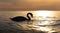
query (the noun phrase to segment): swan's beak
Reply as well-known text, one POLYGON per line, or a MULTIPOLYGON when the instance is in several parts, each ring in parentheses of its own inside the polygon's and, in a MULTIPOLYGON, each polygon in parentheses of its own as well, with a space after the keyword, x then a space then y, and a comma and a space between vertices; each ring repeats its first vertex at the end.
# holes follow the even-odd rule
POLYGON ((33 15, 31 14, 32 19, 33 17, 33 15))
POLYGON ((32 17, 33 19, 33 16, 32 17))

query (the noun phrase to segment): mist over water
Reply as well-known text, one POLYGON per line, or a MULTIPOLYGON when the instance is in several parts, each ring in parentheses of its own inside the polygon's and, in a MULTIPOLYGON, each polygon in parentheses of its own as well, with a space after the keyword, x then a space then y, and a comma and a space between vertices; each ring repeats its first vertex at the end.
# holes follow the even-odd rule
MULTIPOLYGON (((43 17, 43 14, 42 17, 41 16, 41 15, 38 15, 37 17, 37 12, 39 12, 41 11, 0 11, 0 26, 1 24, 0 29, 3 30, 9 29, 12 30, 35 30, 39 31, 50 32, 48 33, 53 32, 59 32, 60 33, 60 20, 59 22, 60 18, 60 14, 59 16, 60 12, 60 11, 51 11, 52 13, 51 12, 52 16, 48 16, 45 18, 46 17, 42 18, 43 17), (27 18, 26 15, 28 13, 30 12, 33 13, 34 16, 31 21, 27 22, 29 21, 17 22, 11 20, 9 19, 17 16, 23 16, 27 18), (55 19, 57 20, 55 21, 50 21, 54 19, 47 18, 49 17, 57 17, 55 19), (41 18, 43 19, 41 21, 40 17, 41 18), (46 21, 47 19, 49 21, 46 21), (44 19, 45 21, 43 21, 44 19)), ((40 13, 38 13, 38 14, 39 14, 40 13)))

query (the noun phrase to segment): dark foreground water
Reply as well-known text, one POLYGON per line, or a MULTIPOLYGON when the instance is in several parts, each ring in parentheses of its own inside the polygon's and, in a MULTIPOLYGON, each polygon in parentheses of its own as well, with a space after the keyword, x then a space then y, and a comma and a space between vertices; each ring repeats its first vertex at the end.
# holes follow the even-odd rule
MULTIPOLYGON (((22 23, 20 22, 0 22, 0 32, 3 33, 49 33, 56 32, 60 33, 60 25, 37 25, 31 24, 32 21, 30 21, 27 25, 27 21, 23 22, 22 23)), ((34 22, 35 21, 33 21, 33 22, 34 22)))

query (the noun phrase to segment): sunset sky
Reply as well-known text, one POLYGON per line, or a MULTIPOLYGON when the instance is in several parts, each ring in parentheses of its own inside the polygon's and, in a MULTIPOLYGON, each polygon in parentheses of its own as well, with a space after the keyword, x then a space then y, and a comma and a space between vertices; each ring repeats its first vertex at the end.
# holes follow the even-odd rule
POLYGON ((0 0, 0 8, 1 12, 3 10, 60 10, 60 0, 0 0))

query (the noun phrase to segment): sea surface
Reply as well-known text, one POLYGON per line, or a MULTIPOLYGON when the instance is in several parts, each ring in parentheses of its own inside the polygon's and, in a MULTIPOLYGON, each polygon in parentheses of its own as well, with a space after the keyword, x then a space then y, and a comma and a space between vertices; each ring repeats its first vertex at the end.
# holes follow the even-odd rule
MULTIPOLYGON (((41 12, 39 11, 0 11, 0 32, 2 33, 11 33, 9 32, 14 33, 50 33, 55 32, 60 33, 60 14, 59 16, 60 12, 60 11, 50 11, 54 13, 52 14, 51 12, 52 16, 51 15, 49 16, 42 16, 43 14, 43 12, 41 16, 37 16, 37 13, 35 12, 41 12), (19 22, 11 21, 13 20, 9 19, 17 16, 22 16, 27 18, 26 15, 28 13, 30 13, 28 12, 33 13, 34 16, 31 21, 27 21, 19 22), (52 18, 53 15, 53 18, 56 17, 55 19, 50 19, 48 18, 52 18), (42 17, 45 17, 41 19, 38 19, 42 17), (3 32, 3 31, 4 31, 5 32, 3 32)), ((45 12, 45 11, 44 10, 44 12, 45 12)))

